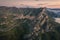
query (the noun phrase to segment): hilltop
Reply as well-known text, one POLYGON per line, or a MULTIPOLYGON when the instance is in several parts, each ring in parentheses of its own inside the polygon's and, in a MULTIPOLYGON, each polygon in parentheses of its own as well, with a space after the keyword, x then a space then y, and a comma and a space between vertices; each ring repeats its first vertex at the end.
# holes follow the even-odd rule
POLYGON ((59 27, 60 29, 60 24, 55 22, 54 18, 50 15, 48 14, 51 12, 47 12, 49 11, 45 8, 21 8, 11 7, 7 7, 3 6, 3 8, 1 5, 0 10, 0 16, 1 14, 0 19, 0 39, 3 40, 59 40, 60 39, 59 36, 60 38, 59 34, 60 36, 59 32, 60 34, 59 27), (57 37, 56 38, 56 36, 57 36, 57 37), (52 39, 52 37, 53 37, 53 38, 52 39))

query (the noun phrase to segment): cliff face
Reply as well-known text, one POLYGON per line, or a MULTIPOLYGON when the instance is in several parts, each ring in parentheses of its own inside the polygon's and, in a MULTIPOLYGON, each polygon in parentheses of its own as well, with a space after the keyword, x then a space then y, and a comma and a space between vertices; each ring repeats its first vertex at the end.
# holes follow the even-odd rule
POLYGON ((39 35, 40 33, 45 33, 46 32, 52 31, 53 26, 51 27, 52 24, 51 23, 49 23, 49 17, 45 11, 46 9, 45 8, 44 9, 42 9, 42 11, 33 19, 34 21, 32 21, 34 26, 31 26, 31 29, 29 31, 31 31, 31 32, 25 35, 24 35, 24 38, 27 40, 28 39, 28 40, 35 40, 36 39, 36 40, 40 40, 39 35), (31 29, 33 29, 31 30, 31 29), (37 38, 36 38, 37 37, 37 38))

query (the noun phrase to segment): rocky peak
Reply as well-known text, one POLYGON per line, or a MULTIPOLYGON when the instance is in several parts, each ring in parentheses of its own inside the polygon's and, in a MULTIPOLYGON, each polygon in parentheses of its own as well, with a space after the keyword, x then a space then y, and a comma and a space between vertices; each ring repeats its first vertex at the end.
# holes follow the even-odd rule
POLYGON ((44 33, 50 31, 51 31, 51 25, 53 24, 49 23, 49 17, 45 11, 47 9, 44 8, 38 15, 34 20, 33 22, 36 22, 33 27, 33 31, 30 31, 32 32, 24 36, 25 39, 31 40, 35 40, 37 36, 37 39, 37 40, 41 39, 39 37, 38 39, 40 31, 42 33, 44 33))

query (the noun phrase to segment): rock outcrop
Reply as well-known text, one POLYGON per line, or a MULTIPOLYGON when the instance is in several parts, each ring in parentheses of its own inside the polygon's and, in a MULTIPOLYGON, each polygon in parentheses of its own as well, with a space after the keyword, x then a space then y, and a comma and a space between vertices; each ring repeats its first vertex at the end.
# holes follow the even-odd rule
POLYGON ((53 27, 50 26, 53 24, 49 23, 49 17, 45 11, 47 9, 43 8, 42 10, 43 11, 39 13, 35 18, 34 20, 33 18, 34 22, 33 20, 34 26, 33 25, 31 29, 34 29, 31 31, 30 29, 31 32, 28 34, 24 35, 24 39, 29 40, 36 40, 34 39, 39 40, 40 40, 39 35, 39 33, 43 33, 51 31, 53 27))
MULTIPOLYGON (((7 33, 10 36, 9 38, 11 37, 11 35, 13 35, 13 37, 20 40, 41 40, 41 32, 43 34, 47 32, 53 31, 53 27, 54 27, 53 23, 51 23, 52 22, 52 20, 49 15, 47 14, 47 12, 46 12, 46 8, 21 8, 21 9, 19 9, 14 7, 13 8, 8 8, 7 7, 2 9, 0 6, 1 10, 5 11, 6 10, 6 12, 9 12, 9 15, 7 14, 8 16, 5 15, 4 16, 5 19, 6 19, 5 25, 8 25, 7 28, 4 29, 3 28, 2 29, 0 28, 0 32, 7 33), (18 35, 17 37, 14 37, 14 34, 15 34, 15 36, 18 35), (10 35, 9 32, 13 32, 10 35), (14 17, 11 19, 12 16, 14 17), (8 10, 6 10, 7 8, 8 10), (14 11, 12 9, 14 9, 14 11), (15 31, 16 33, 14 33, 15 31), (19 39, 20 37, 21 39, 19 39), (10 17, 9 17, 10 14, 10 17), (14 13, 12 14, 12 13, 14 13), (19 14, 19 13, 21 13, 19 14), (7 23, 7 22, 9 22, 7 23), (16 33, 18 33, 16 34, 16 33), (4 9, 5 9, 5 10, 4 9), (12 10, 12 11, 11 10, 12 10), (16 12, 15 11, 16 11, 16 12), (18 11, 18 12, 17 11, 18 11), (11 12, 12 12, 12 13, 11 12), (11 13, 11 14, 10 13, 11 13), (5 17, 6 17, 6 18, 5 17), (18 30, 18 31, 17 30, 18 30), (14 34, 13 34, 14 33, 14 34), (21 36, 22 36, 22 37, 21 36)), ((1 12, 1 14, 4 12, 1 12)), ((1 26, 1 23, 0 23, 0 26, 1 26)), ((5 14, 6 14, 6 13, 5 14)), ((5 21, 5 20, 4 21, 5 21)), ((2 24, 3 25, 3 24, 2 24)), ((2 27, 3 27, 3 26, 2 27)), ((9 40, 10 40, 10 39, 9 40)))

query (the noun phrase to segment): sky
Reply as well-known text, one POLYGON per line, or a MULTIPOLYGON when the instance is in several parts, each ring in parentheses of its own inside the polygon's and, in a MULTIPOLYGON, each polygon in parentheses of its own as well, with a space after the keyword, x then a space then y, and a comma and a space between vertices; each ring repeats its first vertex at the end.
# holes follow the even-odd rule
POLYGON ((60 0, 0 0, 0 6, 4 6, 13 7, 36 7, 34 8, 42 7, 55 8, 60 8, 60 0))

